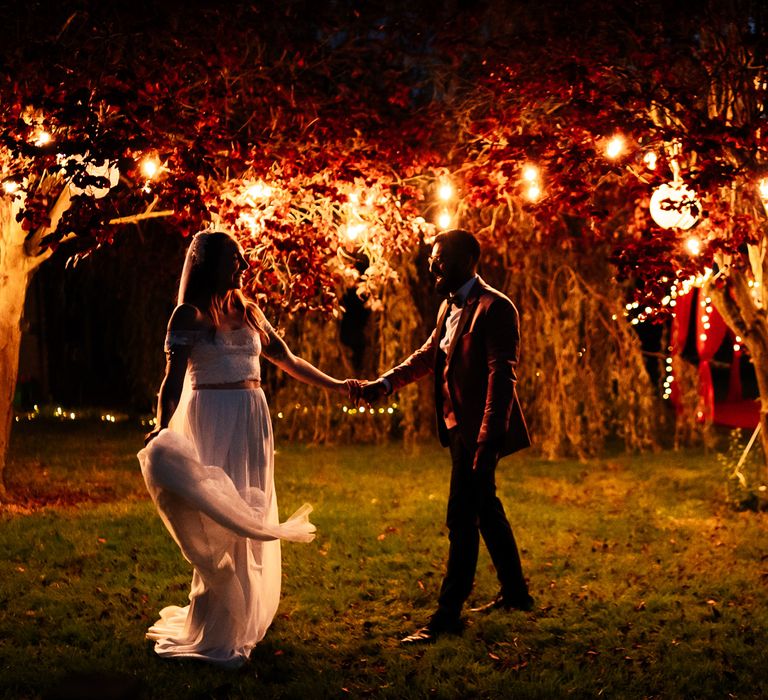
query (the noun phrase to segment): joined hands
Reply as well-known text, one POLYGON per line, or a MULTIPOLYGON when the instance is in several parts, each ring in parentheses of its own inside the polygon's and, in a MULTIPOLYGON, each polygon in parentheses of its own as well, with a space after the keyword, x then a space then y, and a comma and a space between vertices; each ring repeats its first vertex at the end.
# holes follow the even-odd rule
POLYGON ((387 395, 386 386, 381 380, 368 381, 355 379, 347 379, 344 383, 346 387, 349 399, 352 402, 356 405, 365 404, 369 406, 377 402, 387 395))

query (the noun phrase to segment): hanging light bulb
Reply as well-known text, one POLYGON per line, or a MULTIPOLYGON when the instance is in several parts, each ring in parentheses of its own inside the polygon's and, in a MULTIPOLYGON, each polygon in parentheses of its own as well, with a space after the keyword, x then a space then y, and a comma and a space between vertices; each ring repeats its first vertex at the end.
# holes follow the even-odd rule
POLYGON ((535 202, 540 198, 542 193, 541 189, 538 184, 534 183, 528 187, 526 192, 526 196, 530 201, 535 202))
POLYGON ((768 205, 768 178, 764 178, 759 181, 758 186, 759 193, 764 205, 768 205))
POLYGON ((442 229, 446 229, 451 226, 452 218, 451 213, 447 210, 443 210, 438 217, 438 226, 442 229))
POLYGON ((625 151, 625 138, 617 133, 607 144, 605 151, 607 157, 612 160, 617 158, 625 151))
POLYGON ((452 184, 447 180, 443 180, 440 184, 438 188, 437 195, 440 200, 446 202, 452 199, 454 195, 454 189, 452 184))
POLYGON ((691 254, 695 256, 700 254, 702 246, 701 241, 697 237, 693 236, 687 239, 685 243, 686 248, 691 254))
POLYGON ((538 181, 539 175, 539 171, 537 167, 533 164, 529 164, 524 167, 522 172, 522 176, 525 181, 530 183, 534 183, 538 181))
POLYGON ((156 157, 152 156, 146 156, 141 163, 141 171, 146 178, 151 179, 157 174, 160 168, 160 164, 156 157))
POLYGON ((38 147, 41 147, 46 145, 52 141, 52 137, 50 133, 44 130, 42 130, 37 133, 34 145, 38 147))
POLYGON ((360 222, 356 223, 347 224, 345 231, 346 238, 350 241, 354 241, 358 240, 365 231, 367 227, 365 223, 360 222))
POLYGON ((272 193, 272 188, 268 185, 262 182, 258 182, 246 188, 246 196, 253 200, 264 199, 271 197, 272 193))

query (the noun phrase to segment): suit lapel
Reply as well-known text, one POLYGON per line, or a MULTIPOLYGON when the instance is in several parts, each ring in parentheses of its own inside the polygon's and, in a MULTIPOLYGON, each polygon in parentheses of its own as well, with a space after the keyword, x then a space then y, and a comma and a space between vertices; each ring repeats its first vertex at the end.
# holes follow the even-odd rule
POLYGON ((474 310, 482 290, 482 280, 478 277, 477 281, 473 285, 462 309, 459 321, 447 352, 446 365, 450 363, 452 357, 456 346, 468 321, 474 313, 474 310))
POLYGON ((437 326, 436 324, 435 348, 438 345, 444 333, 446 320, 447 320, 449 304, 445 300, 441 302, 441 304, 438 315, 437 326))

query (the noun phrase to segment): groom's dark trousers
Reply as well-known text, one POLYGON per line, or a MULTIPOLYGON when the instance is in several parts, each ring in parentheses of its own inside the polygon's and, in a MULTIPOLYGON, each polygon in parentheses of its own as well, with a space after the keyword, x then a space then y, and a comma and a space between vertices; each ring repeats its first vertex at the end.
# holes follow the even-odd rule
POLYGON ((503 593, 511 600, 524 598, 527 594, 527 586, 524 579, 517 546, 502 504, 496 493, 494 470, 473 471, 474 451, 468 450, 457 428, 449 432, 449 444, 452 462, 452 468, 446 521, 448 526, 450 543, 447 569, 441 588, 438 604, 439 613, 449 619, 457 618, 472 589, 479 551, 479 540, 482 535, 497 573, 503 593))

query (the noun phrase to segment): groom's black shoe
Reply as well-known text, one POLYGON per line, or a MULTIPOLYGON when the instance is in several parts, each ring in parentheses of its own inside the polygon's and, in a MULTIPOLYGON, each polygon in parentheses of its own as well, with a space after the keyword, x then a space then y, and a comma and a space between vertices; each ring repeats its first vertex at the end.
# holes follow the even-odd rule
POLYGON ((459 634, 463 631, 464 625, 463 621, 459 618, 448 618, 435 614, 425 626, 418 629, 400 640, 402 645, 426 644, 435 642, 437 638, 445 634, 459 634))
POLYGON ((530 612, 534 607, 534 599, 528 594, 521 596, 514 597, 508 596, 503 593, 499 593, 493 600, 485 604, 470 609, 470 611, 476 613, 481 612, 487 612, 498 609, 509 611, 510 610, 517 610, 525 612, 530 612))

